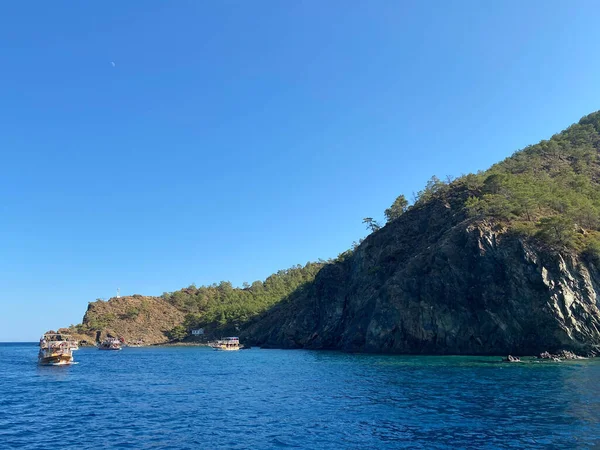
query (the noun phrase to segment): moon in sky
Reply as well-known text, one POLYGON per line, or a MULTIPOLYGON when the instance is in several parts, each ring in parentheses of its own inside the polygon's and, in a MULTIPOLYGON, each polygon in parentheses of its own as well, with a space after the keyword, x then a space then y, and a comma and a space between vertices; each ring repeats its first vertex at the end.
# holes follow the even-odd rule
POLYGON ((116 65, 114 61, 111 61, 110 63, 112 67, 116 67, 116 65))

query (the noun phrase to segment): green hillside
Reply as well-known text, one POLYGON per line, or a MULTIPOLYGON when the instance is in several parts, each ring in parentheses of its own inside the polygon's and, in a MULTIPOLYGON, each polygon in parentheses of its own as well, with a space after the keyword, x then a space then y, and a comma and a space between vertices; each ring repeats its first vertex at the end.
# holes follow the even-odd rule
POLYGON ((186 337, 192 328, 205 328, 208 335, 235 334, 245 322, 261 313, 312 281, 323 264, 319 263, 308 263, 304 266, 298 265, 286 270, 281 270, 267 278, 264 282, 256 281, 241 288, 234 288, 230 282, 223 281, 218 284, 197 287, 193 285, 175 292, 163 294, 162 298, 167 302, 186 314, 185 320, 181 325, 170 331, 170 337, 177 340, 186 337))
POLYGON ((420 206, 433 199, 449 200, 455 209, 463 206, 470 218, 489 219, 507 227, 512 232, 531 237, 558 250, 572 250, 584 253, 591 257, 597 257, 600 251, 600 153, 600 111, 583 118, 576 124, 549 139, 528 147, 483 172, 467 175, 445 182, 433 176, 424 189, 417 194, 413 208, 420 206))

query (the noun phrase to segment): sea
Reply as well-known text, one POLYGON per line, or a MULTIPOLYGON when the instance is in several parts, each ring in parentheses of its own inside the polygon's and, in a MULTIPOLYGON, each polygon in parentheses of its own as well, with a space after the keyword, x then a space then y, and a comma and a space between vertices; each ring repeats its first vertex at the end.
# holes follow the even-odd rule
POLYGON ((0 449, 369 449, 395 449, 600 448, 600 360, 504 363, 497 357, 390 356, 323 351, 251 349, 234 352, 218 352, 206 347, 162 347, 128 348, 115 352, 84 348, 74 353, 77 365, 58 367, 38 367, 36 344, 0 344, 0 449))

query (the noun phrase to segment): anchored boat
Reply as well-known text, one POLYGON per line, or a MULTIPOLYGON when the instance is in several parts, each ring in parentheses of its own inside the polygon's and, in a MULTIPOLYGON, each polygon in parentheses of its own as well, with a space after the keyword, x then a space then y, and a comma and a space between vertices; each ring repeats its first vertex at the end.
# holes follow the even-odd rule
POLYGON ((226 337, 211 344, 211 346, 214 350, 221 351, 235 351, 240 349, 239 338, 237 337, 226 337))
POLYGON ((115 338, 107 338, 99 344, 98 348, 101 350, 110 350, 117 351, 122 349, 122 343, 119 339, 115 338))
POLYGON ((69 365, 74 363, 72 352, 72 338, 68 335, 57 333, 46 333, 40 340, 40 349, 38 355, 38 363, 41 365, 49 365, 53 366, 62 365, 69 365))

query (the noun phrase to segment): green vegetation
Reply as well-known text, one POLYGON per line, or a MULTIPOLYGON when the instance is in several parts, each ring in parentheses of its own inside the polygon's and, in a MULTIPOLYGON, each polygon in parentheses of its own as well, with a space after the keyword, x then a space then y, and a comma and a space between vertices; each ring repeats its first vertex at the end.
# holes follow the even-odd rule
POLYGON ((163 298, 177 308, 187 313, 186 318, 182 327, 176 327, 169 332, 169 338, 175 340, 183 340, 182 331, 187 335, 189 330, 201 327, 207 329, 207 334, 232 333, 238 330, 241 325, 266 310, 306 284, 312 281, 323 264, 319 263, 308 263, 303 267, 299 265, 287 270, 282 270, 268 277, 264 282, 256 281, 250 285, 246 282, 243 288, 234 288, 231 283, 226 281, 208 286, 197 287, 193 285, 175 292, 163 294, 163 298))
POLYGON ((420 191, 414 195, 415 199, 414 204, 416 206, 421 205, 429 201, 443 193, 447 191, 448 183, 444 183, 444 182, 434 175, 428 181, 424 189, 420 191))
POLYGON ((600 164, 599 154, 600 146, 600 113, 593 113, 551 139, 526 148, 478 176, 479 186, 465 204, 471 216, 493 218, 508 225, 510 229, 521 234, 529 235, 552 247, 586 252, 589 257, 598 253, 598 232, 600 228, 600 164))
MULTIPOLYGON (((489 220, 505 227, 511 232, 530 237, 551 248, 578 252, 591 261, 600 261, 600 111, 584 117, 581 121, 549 139, 523 149, 486 171, 443 181, 434 176, 428 181, 424 189, 414 194, 414 202, 410 208, 405 197, 401 194, 385 212, 387 222, 395 220, 412 208, 421 207, 436 199, 446 202, 454 208, 464 209, 469 217, 489 220)), ((376 221, 367 217, 363 222, 372 233, 380 228, 376 221)))
POLYGON ((99 317, 95 317, 88 322, 86 328, 90 330, 97 330, 109 327, 112 323, 117 317, 114 313, 108 313, 99 317))
POLYGON ((409 203, 404 195, 399 195, 396 199, 392 205, 384 212, 387 222, 391 222, 399 217, 408 209, 409 203))
POLYGON ((364 218, 362 223, 366 225, 367 229, 371 231, 371 232, 375 232, 381 228, 381 226, 377 221, 370 217, 366 217, 368 218, 364 218))
MULTIPOLYGON (((593 261, 600 260, 600 112, 584 117, 581 121, 549 139, 528 147, 483 172, 463 176, 445 183, 435 176, 431 178, 424 189, 416 194, 413 207, 419 207, 436 198, 447 202, 450 197, 459 199, 470 217, 490 220, 507 227, 509 231, 534 238, 539 242, 557 250, 568 250, 580 252, 593 261)), ((385 213, 389 221, 398 217, 394 210, 400 212, 405 203, 396 201, 385 213)))
POLYGON ((131 320, 136 318, 139 316, 140 312, 140 308, 133 307, 129 307, 123 315, 121 315, 122 320, 123 319, 127 319, 131 320))
POLYGON ((167 337, 172 341, 181 341, 187 337, 188 333, 186 327, 182 325, 178 325, 168 332, 167 333, 167 337))

